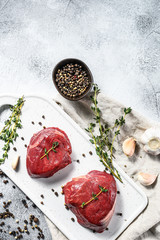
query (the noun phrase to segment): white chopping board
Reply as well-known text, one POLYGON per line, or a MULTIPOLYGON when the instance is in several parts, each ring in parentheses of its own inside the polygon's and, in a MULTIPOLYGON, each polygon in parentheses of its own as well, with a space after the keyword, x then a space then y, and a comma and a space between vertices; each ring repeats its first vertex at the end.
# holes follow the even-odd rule
MULTIPOLYGON (((117 199, 115 211, 107 230, 102 233, 96 233, 79 225, 76 220, 74 223, 71 218, 77 219, 76 218, 71 211, 67 211, 64 206, 64 195, 61 194, 61 186, 68 182, 74 177, 86 174, 87 173, 92 170, 104 170, 104 166, 100 163, 93 147, 89 140, 89 136, 55 103, 50 99, 45 99, 41 97, 33 96, 25 96, 25 103, 22 109, 21 119, 23 128, 18 130, 19 136, 10 151, 8 159, 0 167, 11 180, 31 199, 52 222, 71 240, 80 240, 84 239, 91 240, 115 240, 136 217, 143 211, 147 204, 147 197, 143 192, 125 173, 121 168, 114 163, 122 178, 123 184, 116 180, 117 184, 117 188, 120 194, 117 194, 117 199), (49 178, 33 179, 28 175, 26 167, 26 155, 27 149, 25 145, 28 145, 33 134, 37 132, 44 127, 57 127, 66 132, 71 142, 73 152, 71 153, 72 163, 49 178), (12 158, 16 155, 20 155, 20 164, 19 169, 16 173, 11 167, 12 158), (89 155, 89 151, 93 151, 93 155, 89 155), (41 198, 40 194, 44 194, 44 199, 41 198), (17 151, 13 151, 13 147, 16 147, 17 151), (54 194, 58 192, 58 197, 54 194), (43 200, 44 205, 40 204, 43 200), (45 119, 41 117, 45 115, 45 119), (81 156, 85 153, 85 157, 81 156), (76 160, 80 160, 79 164, 76 160), (122 212, 122 216, 118 215, 122 212), (24 140, 21 139, 23 136, 24 140)), ((7 115, 6 110, 8 104, 14 105, 17 101, 17 97, 11 96, 0 96, 0 121, 2 122, 7 115)), ((2 146, 0 141, 0 143, 0 149, 2 146)))

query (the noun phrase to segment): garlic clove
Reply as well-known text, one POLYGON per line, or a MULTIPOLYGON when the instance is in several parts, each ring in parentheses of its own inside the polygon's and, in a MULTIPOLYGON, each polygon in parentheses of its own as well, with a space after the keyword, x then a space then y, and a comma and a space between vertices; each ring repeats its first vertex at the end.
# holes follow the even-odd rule
POLYGON ((138 180, 141 184, 145 186, 149 186, 153 184, 155 181, 157 177, 157 175, 145 173, 143 172, 139 172, 138 175, 138 180))
POLYGON ((16 170, 18 166, 20 158, 20 156, 17 156, 13 158, 11 166, 12 166, 13 170, 16 170))
POLYGON ((123 143, 122 147, 123 151, 126 155, 130 157, 134 154, 136 145, 136 142, 134 138, 132 137, 128 138, 123 142, 123 143))

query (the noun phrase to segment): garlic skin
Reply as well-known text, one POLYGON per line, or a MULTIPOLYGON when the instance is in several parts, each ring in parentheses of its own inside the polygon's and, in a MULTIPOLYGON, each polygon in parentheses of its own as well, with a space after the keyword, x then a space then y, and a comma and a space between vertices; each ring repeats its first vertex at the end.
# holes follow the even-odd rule
POLYGON ((134 138, 132 137, 128 138, 123 142, 123 143, 122 147, 123 151, 125 154, 126 155, 130 157, 133 156, 134 152, 135 152, 136 142, 134 138))
POLYGON ((157 175, 145 173, 143 172, 139 172, 138 175, 138 181, 144 186, 148 186, 152 185, 155 181, 157 177, 157 175))
POLYGON ((16 170, 18 166, 20 158, 20 156, 17 156, 13 158, 11 166, 12 166, 13 170, 16 170))
POLYGON ((144 150, 148 153, 154 155, 155 155, 155 156, 160 154, 160 128, 156 127, 152 127, 152 128, 147 129, 143 134, 141 138, 141 141, 144 145, 144 150))

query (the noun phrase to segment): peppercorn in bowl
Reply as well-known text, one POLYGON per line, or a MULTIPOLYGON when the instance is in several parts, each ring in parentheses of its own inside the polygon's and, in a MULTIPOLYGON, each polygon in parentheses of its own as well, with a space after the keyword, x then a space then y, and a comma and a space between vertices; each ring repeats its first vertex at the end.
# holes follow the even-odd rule
POLYGON ((93 79, 92 74, 90 70, 86 64, 80 60, 71 58, 69 59, 65 59, 59 62, 55 67, 53 71, 52 77, 56 88, 61 95, 67 99, 73 101, 79 100, 86 96, 91 89, 93 83, 93 79))

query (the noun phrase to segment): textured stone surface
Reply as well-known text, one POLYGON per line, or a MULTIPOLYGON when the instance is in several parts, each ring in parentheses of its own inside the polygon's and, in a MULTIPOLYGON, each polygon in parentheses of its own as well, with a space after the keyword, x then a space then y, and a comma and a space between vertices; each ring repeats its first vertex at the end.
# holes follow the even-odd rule
POLYGON ((114 98, 152 118, 158 121, 159 115, 159 103, 160 85, 159 74, 160 60, 159 56, 160 48, 159 6, 160 2, 155 0, 129 1, 125 0, 119 1, 114 0, 102 1, 90 0, 86 1, 60 0, 50 0, 46 1, 38 0, 26 0, 22 1, 18 0, 13 1, 1 0, 0 3, 0 81, 1 83, 0 92, 7 92, 20 94, 25 93, 35 93, 53 96, 56 92, 53 86, 51 76, 52 69, 59 60, 68 57, 75 57, 84 60, 89 66, 94 75, 94 79, 105 93, 114 98))
MULTIPOLYGON (((131 1, 123 0, 119 1, 113 0, 104 0, 100 1, 94 0, 22 0, 0 0, 0 94, 7 93, 15 94, 19 96, 23 94, 39 94, 52 97, 56 92, 52 82, 51 74, 55 64, 63 58, 72 57, 78 58, 87 63, 93 73, 94 79, 104 93, 135 109, 151 119, 159 121, 160 117, 160 9, 160 2, 156 0, 137 0, 131 1)), ((11 191, 7 184, 4 191, 11 191)))
MULTIPOLYGON (((26 197, 22 191, 9 179, 5 176, 0 176, 0 193, 3 193, 3 197, 0 197, 0 213, 4 213, 8 208, 10 212, 14 214, 14 219, 12 218, 0 219, 0 225, 3 221, 4 222, 5 226, 0 226, 0 240, 10 240, 15 239, 14 236, 9 234, 9 232, 16 231, 18 231, 16 227, 21 227, 19 228, 24 229, 25 224, 24 220, 28 221, 27 227, 28 227, 29 234, 25 233, 26 232, 22 233, 23 237, 22 239, 27 240, 34 240, 38 239, 37 237, 40 232, 36 229, 33 230, 31 225, 29 223, 29 219, 30 215, 33 215, 40 220, 39 221, 38 223, 33 222, 33 226, 38 225, 42 230, 46 240, 51 240, 52 238, 44 217, 44 216, 38 208, 34 205, 33 204, 31 200, 27 198, 26 197), (11 203, 6 209, 2 206, 4 206, 3 202, 8 202, 8 200, 11 200, 11 203), (28 207, 26 208, 22 202, 25 200, 28 207), (5 180, 9 180, 7 184, 3 184, 5 180), (17 219, 19 222, 18 224, 16 221, 17 219), (2 228, 2 233, 1 231, 2 228)), ((21 233, 17 234, 15 235, 17 236, 21 234, 21 233)))

